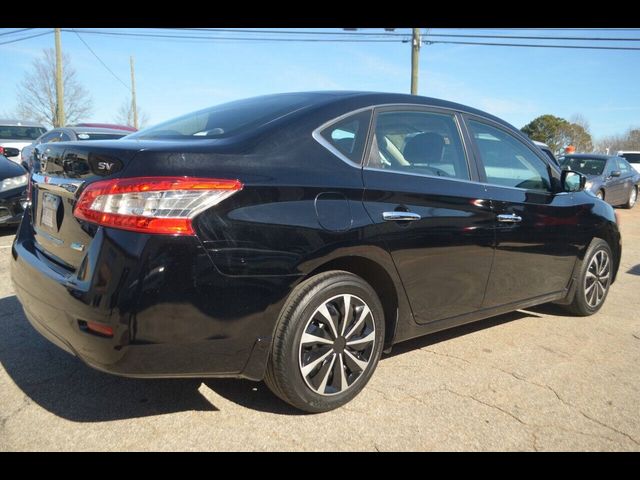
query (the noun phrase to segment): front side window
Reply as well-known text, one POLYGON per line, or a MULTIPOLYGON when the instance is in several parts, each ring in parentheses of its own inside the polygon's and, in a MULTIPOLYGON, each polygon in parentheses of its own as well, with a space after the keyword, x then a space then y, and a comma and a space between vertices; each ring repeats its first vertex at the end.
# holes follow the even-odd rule
POLYGON ((50 132, 45 135, 41 138, 40 143, 44 144, 59 141, 60 132, 58 131, 53 131, 55 132, 50 132))
POLYGON ((551 191, 551 184, 547 165, 529 148, 520 140, 503 130, 471 119, 469 126, 478 148, 488 183, 502 186, 526 189, 551 191))
POLYGON ((626 161, 622 159, 618 159, 618 162, 619 168, 623 176, 624 175, 630 173, 632 168, 626 161))
POLYGON ((337 122, 322 130, 321 134, 324 139, 343 155, 353 162, 359 164, 361 163, 369 125, 371 112, 368 110, 350 116, 337 122))
POLYGON ((369 154, 368 167, 409 173, 469 180, 469 171, 460 135, 454 115, 441 113, 422 111, 386 111, 377 114, 371 149, 369 154))

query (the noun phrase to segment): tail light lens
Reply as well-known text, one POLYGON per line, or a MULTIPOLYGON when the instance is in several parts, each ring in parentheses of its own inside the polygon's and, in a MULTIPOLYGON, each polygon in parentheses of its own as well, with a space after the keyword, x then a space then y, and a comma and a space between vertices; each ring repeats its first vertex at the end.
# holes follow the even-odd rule
POLYGON ((217 204, 243 188, 242 182, 235 180, 181 177, 138 177, 94 182, 83 191, 75 207, 74 216, 79 219, 104 226, 146 233, 180 235, 193 235, 192 219, 206 209, 217 204))

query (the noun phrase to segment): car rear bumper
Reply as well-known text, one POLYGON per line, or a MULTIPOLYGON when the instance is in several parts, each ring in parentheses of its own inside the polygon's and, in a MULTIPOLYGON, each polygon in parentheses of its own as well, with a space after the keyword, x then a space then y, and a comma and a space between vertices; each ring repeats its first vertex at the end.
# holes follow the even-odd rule
POLYGON ((12 250, 11 274, 17 297, 22 304, 27 318, 34 328, 53 343, 97 369, 119 375, 137 377, 238 377, 260 380, 264 373, 273 329, 279 308, 290 288, 291 277, 255 278, 225 276, 219 273, 195 237, 177 237, 148 236, 100 228, 87 252, 88 270, 94 273, 85 281, 74 272, 65 271, 37 249, 29 233, 31 228, 27 211, 25 219, 18 231, 12 250), (88 331, 84 322, 93 322, 113 328, 114 336, 108 337, 88 331))

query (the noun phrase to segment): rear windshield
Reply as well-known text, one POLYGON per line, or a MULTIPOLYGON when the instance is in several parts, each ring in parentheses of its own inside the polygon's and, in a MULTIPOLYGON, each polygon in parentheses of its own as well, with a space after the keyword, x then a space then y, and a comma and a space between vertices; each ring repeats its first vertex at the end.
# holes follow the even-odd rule
POLYGON ((77 133, 78 140, 99 140, 118 139, 123 137, 126 135, 125 133, 119 134, 92 133, 77 133))
POLYGON ((565 157, 560 159, 561 166, 586 175, 602 175, 606 163, 606 159, 594 158, 585 158, 565 157))
POLYGON ((619 155, 625 158, 629 163, 633 163, 637 164, 640 163, 640 153, 626 153, 619 155))
POLYGON ((29 141, 37 139, 41 135, 46 132, 46 129, 41 127, 10 126, 0 126, 0 139, 22 140, 29 141))
POLYGON ((127 138, 136 139, 203 139, 224 138, 251 130, 299 109, 308 104, 311 97, 307 94, 295 93, 259 97, 231 102, 188 114, 132 134, 127 138))

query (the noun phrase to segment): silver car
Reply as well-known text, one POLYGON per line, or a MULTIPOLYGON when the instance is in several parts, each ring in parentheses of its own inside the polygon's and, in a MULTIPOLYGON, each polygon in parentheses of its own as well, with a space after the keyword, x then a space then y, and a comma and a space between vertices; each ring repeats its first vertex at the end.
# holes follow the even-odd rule
POLYGON ((25 146, 29 145, 48 130, 42 124, 35 122, 11 119, 0 119, 0 154, 3 154, 4 148, 13 148, 18 149, 18 155, 6 156, 12 161, 17 163, 21 162, 20 152, 25 146))
POLYGON ((569 154, 558 158, 562 169, 576 171, 583 174, 587 177, 585 189, 590 191, 613 206, 623 206, 630 209, 636 204, 640 183, 640 175, 623 157, 595 154, 569 154))

